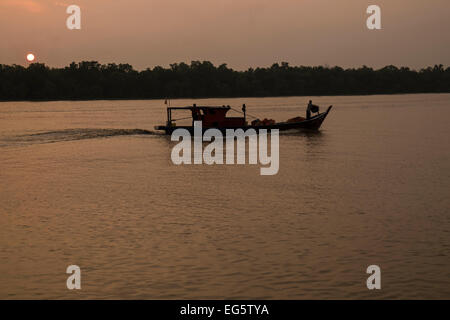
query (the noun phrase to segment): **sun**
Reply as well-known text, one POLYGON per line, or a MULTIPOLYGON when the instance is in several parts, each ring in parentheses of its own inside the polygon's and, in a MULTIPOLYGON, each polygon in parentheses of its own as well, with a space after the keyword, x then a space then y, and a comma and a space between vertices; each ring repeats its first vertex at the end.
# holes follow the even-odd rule
POLYGON ((30 53, 29 53, 26 58, 27 58, 28 63, 29 62, 33 62, 35 59, 35 58, 34 54, 30 53))

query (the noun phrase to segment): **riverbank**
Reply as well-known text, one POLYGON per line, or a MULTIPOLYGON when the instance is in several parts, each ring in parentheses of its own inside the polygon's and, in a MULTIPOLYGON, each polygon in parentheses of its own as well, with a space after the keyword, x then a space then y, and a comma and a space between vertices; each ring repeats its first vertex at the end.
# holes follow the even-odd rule
POLYGON ((171 64, 169 68, 157 67, 136 72, 130 64, 112 64, 102 65, 95 61, 84 61, 61 68, 51 68, 43 64, 31 64, 27 67, 0 65, 0 100, 4 101, 107 100, 178 99, 186 98, 197 99, 203 98, 278 97, 301 96, 330 96, 431 93, 450 93, 450 69, 438 64, 418 71, 403 67, 387 66, 377 70, 365 66, 355 69, 344 69, 340 67, 306 66, 291 66, 287 63, 276 63, 269 67, 236 71, 223 64, 217 67, 209 61, 171 64))

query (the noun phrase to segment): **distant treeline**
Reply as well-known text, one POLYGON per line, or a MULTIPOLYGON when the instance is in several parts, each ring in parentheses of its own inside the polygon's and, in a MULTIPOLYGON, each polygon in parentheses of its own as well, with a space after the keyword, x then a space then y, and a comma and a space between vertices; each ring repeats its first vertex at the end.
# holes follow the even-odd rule
POLYGON ((0 100, 58 100, 87 99, 128 99, 173 98, 232 97, 339 95, 390 94, 399 93, 433 93, 450 92, 450 68, 445 69, 442 64, 417 71, 404 67, 387 66, 378 70, 364 66, 357 69, 345 69, 338 67, 321 67, 291 66, 287 63, 275 64, 268 68, 251 68, 245 71, 236 71, 223 64, 217 67, 210 62, 193 61, 190 65, 183 63, 172 64, 169 68, 157 67, 136 72, 130 64, 110 64, 102 65, 95 61, 84 61, 62 68, 50 68, 43 64, 34 63, 26 67, 15 65, 0 65, 0 100))

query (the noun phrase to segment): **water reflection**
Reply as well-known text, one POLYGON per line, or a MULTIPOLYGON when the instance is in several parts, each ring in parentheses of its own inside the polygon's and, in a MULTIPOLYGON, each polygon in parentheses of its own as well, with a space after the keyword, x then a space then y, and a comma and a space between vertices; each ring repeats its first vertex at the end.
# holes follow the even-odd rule
MULTIPOLYGON (((445 148, 450 131, 447 120, 450 115, 449 95, 404 95, 399 96, 319 97, 312 99, 323 105, 331 101, 340 107, 330 114, 320 132, 282 132, 279 140, 280 170, 275 176, 261 176, 256 165, 197 165, 175 166, 170 159, 173 143, 169 137, 122 130, 147 129, 165 121, 164 101, 114 101, 35 103, 0 103, 0 126, 0 145, 9 137, 19 137, 26 147, 0 147, 0 297, 25 298, 75 298, 65 287, 67 265, 79 264, 85 276, 79 298, 189 298, 193 299, 238 298, 253 299, 259 297, 275 299, 318 298, 374 298, 365 285, 367 265, 381 265, 385 286, 375 298, 445 298, 450 297, 448 193, 450 179, 442 172, 450 172, 449 148, 445 148)), ((295 118, 305 97, 210 100, 203 103, 213 105, 247 103, 252 113, 266 115, 278 120, 295 118)), ((188 105, 199 101, 183 100, 179 104, 188 105)))

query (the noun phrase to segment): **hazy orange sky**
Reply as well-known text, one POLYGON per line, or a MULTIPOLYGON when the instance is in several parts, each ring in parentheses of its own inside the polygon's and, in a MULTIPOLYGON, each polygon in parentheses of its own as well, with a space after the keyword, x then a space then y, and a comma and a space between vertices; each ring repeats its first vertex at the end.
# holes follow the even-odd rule
POLYGON ((166 66, 175 62, 198 60, 209 60, 216 64, 225 63, 236 69, 260 66, 269 66, 275 62, 286 61, 293 65, 339 65, 345 67, 355 67, 366 65, 376 68, 391 64, 416 68, 437 64, 450 65, 450 0, 444 0, 272 0, 35 0, 0 0, 0 64, 26 64, 25 57, 28 52, 35 53, 37 61, 53 66, 63 66, 73 61, 94 60, 102 62, 131 63, 137 70, 158 65, 166 66), (371 4, 378 4, 382 10, 382 30, 369 31, 366 26, 366 8, 371 4), (82 29, 70 31, 66 27, 66 8, 72 4, 80 5, 82 12, 82 29))

